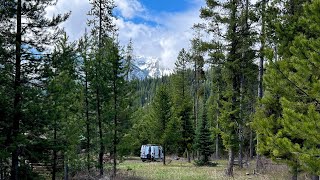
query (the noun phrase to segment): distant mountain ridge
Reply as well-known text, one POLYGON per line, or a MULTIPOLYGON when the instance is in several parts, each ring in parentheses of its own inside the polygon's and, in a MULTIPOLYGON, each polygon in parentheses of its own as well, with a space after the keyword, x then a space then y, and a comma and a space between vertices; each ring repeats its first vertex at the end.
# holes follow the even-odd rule
POLYGON ((131 72, 129 75, 129 79, 137 79, 142 80, 148 78, 156 78, 160 77, 164 75, 168 75, 173 73, 173 71, 174 70, 162 67, 161 68, 160 61, 158 58, 142 56, 135 56, 132 61, 131 72))

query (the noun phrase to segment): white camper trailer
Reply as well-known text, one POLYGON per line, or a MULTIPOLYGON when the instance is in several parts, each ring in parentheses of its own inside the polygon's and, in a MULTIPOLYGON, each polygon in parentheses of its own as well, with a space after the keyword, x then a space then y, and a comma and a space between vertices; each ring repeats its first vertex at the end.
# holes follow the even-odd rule
POLYGON ((141 148, 141 153, 140 155, 141 159, 143 162, 147 160, 153 161, 162 160, 163 158, 163 150, 161 146, 152 144, 148 144, 146 145, 142 145, 141 148))

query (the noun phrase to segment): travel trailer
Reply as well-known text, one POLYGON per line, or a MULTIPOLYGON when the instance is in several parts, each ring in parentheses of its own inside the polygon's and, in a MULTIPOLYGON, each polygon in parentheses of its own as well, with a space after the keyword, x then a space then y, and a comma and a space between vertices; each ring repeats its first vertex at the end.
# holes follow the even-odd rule
POLYGON ((148 144, 146 145, 142 145, 141 148, 141 153, 140 155, 141 159, 143 162, 148 160, 149 161, 153 161, 162 160, 163 158, 163 150, 161 146, 153 144, 148 144))

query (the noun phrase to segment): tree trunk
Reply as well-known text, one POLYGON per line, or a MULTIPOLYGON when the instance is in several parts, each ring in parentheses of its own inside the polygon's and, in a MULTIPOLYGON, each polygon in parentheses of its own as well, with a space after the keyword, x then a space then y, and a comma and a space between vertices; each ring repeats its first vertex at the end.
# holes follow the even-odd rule
POLYGON ((188 163, 191 163, 191 158, 189 152, 189 150, 187 148, 186 151, 187 155, 188 163))
POLYGON ((229 153, 228 165, 226 171, 226 175, 229 176, 233 176, 233 172, 234 158, 234 150, 233 148, 229 148, 228 155, 229 153))
POLYGON ((97 91, 97 98, 98 98, 97 102, 98 110, 97 109, 98 113, 98 118, 99 134, 100 147, 99 156, 99 164, 100 176, 102 176, 104 172, 103 167, 103 161, 104 149, 103 136, 102 127, 102 123, 100 115, 100 107, 99 94, 98 92, 100 91, 97 91))
POLYGON ((240 81, 240 121, 241 121, 239 125, 239 160, 238 158, 239 163, 239 167, 242 168, 243 168, 243 162, 242 164, 243 158, 243 128, 242 123, 245 124, 245 119, 244 121, 242 113, 243 109, 243 84, 244 78, 242 73, 240 81))
POLYGON ((243 168, 243 153, 242 155, 243 151, 243 147, 242 138, 241 141, 239 143, 239 157, 238 162, 239 160, 239 165, 240 169, 243 168))
MULTIPOLYGON (((218 81, 218 93, 217 102, 216 117, 216 128, 218 131, 219 127, 219 114, 220 104, 219 106, 220 102, 219 103, 220 99, 220 81, 218 81)), ((215 158, 218 159, 219 159, 219 136, 220 135, 216 134, 215 145, 215 158)))
POLYGON ((291 180, 298 180, 298 170, 297 166, 295 166, 291 168, 291 180))
MULTIPOLYGON (((264 67, 263 69, 264 57, 265 39, 265 18, 266 0, 262 0, 262 16, 261 35, 260 40, 261 44, 260 51, 259 72, 259 78, 258 76, 259 82, 258 93, 258 97, 260 100, 263 96, 263 75, 264 67)), ((256 162, 256 170, 257 172, 261 171, 262 165, 261 158, 258 151, 256 151, 257 155, 256 162)), ((257 134, 257 147, 259 146, 258 142, 258 138, 259 134, 257 134)))
MULTIPOLYGON (((88 92, 88 73, 86 68, 85 71, 85 101, 86 111, 85 109, 86 117, 86 122, 87 138, 87 150, 86 148, 87 154, 87 169, 89 173, 90 171, 90 128, 89 113, 89 109, 88 92)), ((85 64, 87 61, 85 56, 85 58, 85 64)))
POLYGON ((253 132, 254 131, 250 130, 250 134, 249 145, 249 156, 251 160, 253 157, 253 132))
MULTIPOLYGON (((97 88, 97 109, 99 125, 99 131, 100 145, 99 160, 100 176, 104 175, 103 174, 104 169, 103 168, 103 161, 104 149, 102 129, 102 124, 100 114, 101 116, 100 109, 100 99, 99 88, 97 88)), ((102 2, 103 1, 99 0, 99 40, 98 38, 99 44, 99 58, 101 58, 102 39, 102 2)), ((100 61, 99 59, 99 65, 98 65, 100 68, 100 61)), ((97 71, 97 78, 98 76, 98 72, 100 71, 97 71)))
POLYGON ((56 179, 57 165, 57 151, 56 149, 57 145, 56 141, 57 143, 57 131, 56 126, 56 122, 55 120, 54 135, 54 145, 53 154, 53 158, 52 173, 52 180, 55 180, 56 179))
POLYGON ((65 160, 64 169, 64 180, 68 180, 69 179, 68 172, 69 174, 68 160, 68 159, 65 160))
POLYGON ((166 165, 166 146, 164 143, 163 150, 163 165, 166 165))
MULTIPOLYGON (((114 132, 113 149, 113 177, 116 177, 116 171, 117 157, 117 130, 118 126, 117 115, 118 111, 117 104, 117 91, 116 82, 114 79, 113 84, 114 100, 114 112, 115 110, 114 117, 114 132)), ((117 71, 114 71, 114 77, 116 80, 118 72, 117 71)), ((115 66, 114 68, 116 68, 115 66)))
POLYGON ((15 95, 14 96, 14 113, 12 127, 12 136, 13 140, 14 148, 12 152, 12 159, 11 174, 11 178, 12 180, 16 180, 19 178, 18 175, 19 148, 18 146, 17 137, 19 133, 20 128, 21 108, 21 88, 20 90, 21 84, 21 32, 21 0, 18 0, 17 5, 17 22, 16 43, 16 50, 15 54, 16 56, 15 69, 14 90, 15 95))
POLYGON ((0 179, 3 180, 4 178, 4 171, 3 164, 3 160, 4 159, 0 158, 0 179))

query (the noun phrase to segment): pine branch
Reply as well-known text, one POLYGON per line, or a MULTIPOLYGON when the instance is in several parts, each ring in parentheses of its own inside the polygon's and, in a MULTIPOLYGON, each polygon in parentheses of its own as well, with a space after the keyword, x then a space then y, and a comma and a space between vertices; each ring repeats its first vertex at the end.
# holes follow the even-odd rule
POLYGON ((316 99, 312 97, 306 92, 295 83, 291 80, 283 73, 278 65, 271 60, 270 61, 278 71, 279 72, 280 72, 283 77, 290 83, 295 87, 301 92, 311 99, 315 101, 317 104, 318 105, 319 105, 319 101, 316 99))

